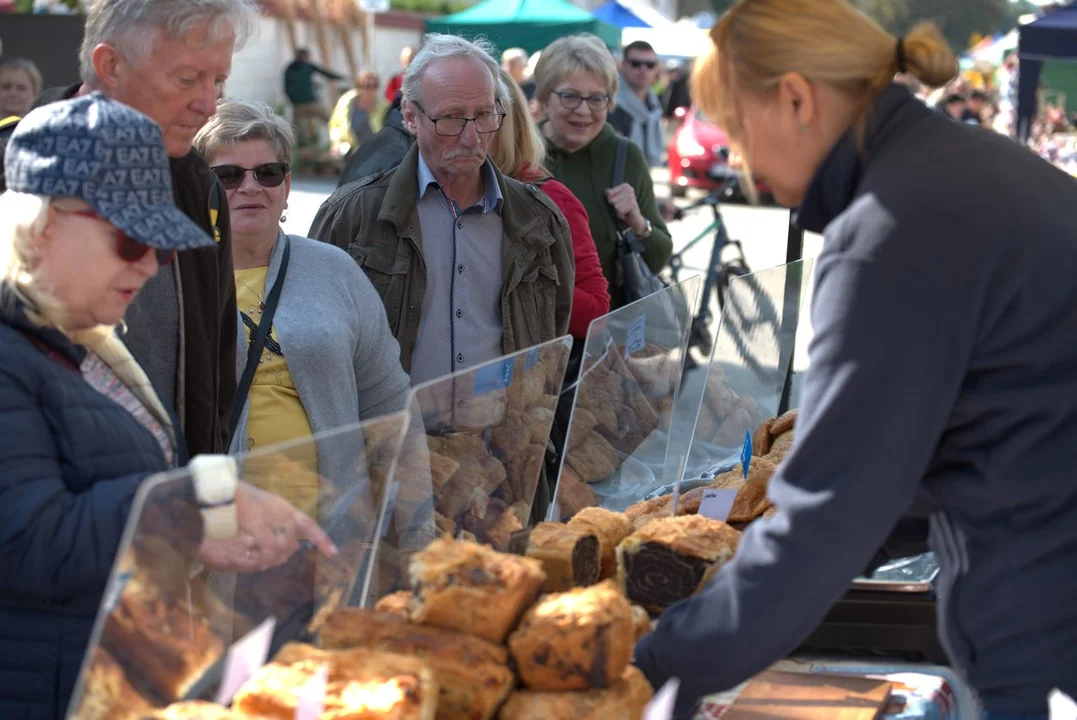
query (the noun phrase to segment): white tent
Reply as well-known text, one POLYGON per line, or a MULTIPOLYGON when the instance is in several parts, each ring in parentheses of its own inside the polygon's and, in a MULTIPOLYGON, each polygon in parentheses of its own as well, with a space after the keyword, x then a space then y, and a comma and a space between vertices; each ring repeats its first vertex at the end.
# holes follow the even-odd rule
POLYGON ((622 46, 637 40, 643 40, 651 44, 658 56, 666 58, 694 58, 705 50, 709 41, 708 30, 701 29, 690 19, 683 19, 664 28, 623 28, 622 33, 622 46))

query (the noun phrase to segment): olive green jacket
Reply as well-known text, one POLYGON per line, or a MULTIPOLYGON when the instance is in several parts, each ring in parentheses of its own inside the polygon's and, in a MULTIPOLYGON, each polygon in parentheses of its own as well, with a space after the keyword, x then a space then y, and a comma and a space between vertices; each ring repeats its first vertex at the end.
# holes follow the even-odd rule
MULTIPOLYGON (((420 325, 426 282, 426 272, 418 212, 418 145, 414 145, 397 168, 339 187, 321 207, 307 235, 312 238, 336 245, 350 254, 358 262, 382 298, 391 328, 401 348, 401 365, 409 372, 420 325)), ((501 306, 504 353, 512 353, 567 334, 572 302, 575 270, 570 232, 564 217, 548 197, 534 185, 519 183, 495 170, 502 196, 501 216, 503 225, 501 306)))

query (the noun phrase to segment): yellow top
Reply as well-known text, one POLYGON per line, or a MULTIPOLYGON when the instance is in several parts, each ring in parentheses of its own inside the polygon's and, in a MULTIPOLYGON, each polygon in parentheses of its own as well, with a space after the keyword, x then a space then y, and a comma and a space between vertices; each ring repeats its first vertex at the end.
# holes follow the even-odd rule
MULTIPOLYGON (((276 330, 272 328, 263 351, 249 391, 249 408, 246 429, 248 451, 261 449, 279 443, 311 438, 313 431, 307 414, 295 387, 285 358, 281 352, 276 330)), ((248 461, 244 467, 244 480, 282 497, 307 514, 316 518, 318 494, 317 458, 316 447, 311 441, 288 449, 283 453, 290 462, 267 458, 262 462, 248 461)), ((235 271, 238 309, 257 325, 261 322, 268 266, 235 271)), ((250 327, 244 323, 246 341, 239 351, 244 358, 253 334, 250 327)))

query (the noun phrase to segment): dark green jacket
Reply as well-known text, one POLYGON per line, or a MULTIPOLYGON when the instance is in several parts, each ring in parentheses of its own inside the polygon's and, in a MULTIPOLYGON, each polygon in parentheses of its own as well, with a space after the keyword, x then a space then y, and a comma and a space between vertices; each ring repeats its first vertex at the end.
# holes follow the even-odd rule
MULTIPOLYGON (((622 306, 622 295, 617 248, 617 225, 613 208, 605 198, 605 190, 612 186, 618 135, 608 123, 590 144, 574 152, 568 152, 547 141, 548 155, 546 166, 551 174, 573 192, 587 210, 590 228, 604 273, 608 281, 612 308, 622 306)), ((629 143, 624 172, 624 181, 633 185, 641 213, 652 222, 653 232, 643 243, 645 247, 644 259, 653 272, 659 272, 668 261, 673 251, 670 233, 657 208, 652 179, 642 152, 636 145, 629 143)))
POLYGON ((312 63, 299 60, 296 60, 289 64, 284 73, 284 80, 285 94, 293 105, 306 104, 318 102, 313 80, 313 76, 316 72, 331 80, 343 80, 343 76, 334 73, 312 63))

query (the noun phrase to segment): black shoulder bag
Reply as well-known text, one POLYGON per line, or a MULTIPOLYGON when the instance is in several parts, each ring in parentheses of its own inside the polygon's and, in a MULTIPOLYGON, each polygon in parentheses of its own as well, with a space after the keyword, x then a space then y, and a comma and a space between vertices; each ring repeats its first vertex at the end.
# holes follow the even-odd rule
MULTIPOLYGON (((650 270, 640 254, 644 251, 643 244, 632 229, 614 211, 618 232, 618 256, 620 268, 622 292, 622 304, 626 305, 665 289, 669 285, 650 270)), ((624 170, 629 140, 619 135, 612 187, 616 187, 624 182, 624 170)))
POLYGON ((285 279, 289 261, 290 247, 287 235, 283 235, 283 241, 281 261, 276 279, 265 299, 265 306, 256 332, 252 338, 248 348, 248 355, 246 365, 238 384, 229 425, 229 437, 233 437, 238 426, 261 355, 270 334, 273 320, 285 279))

